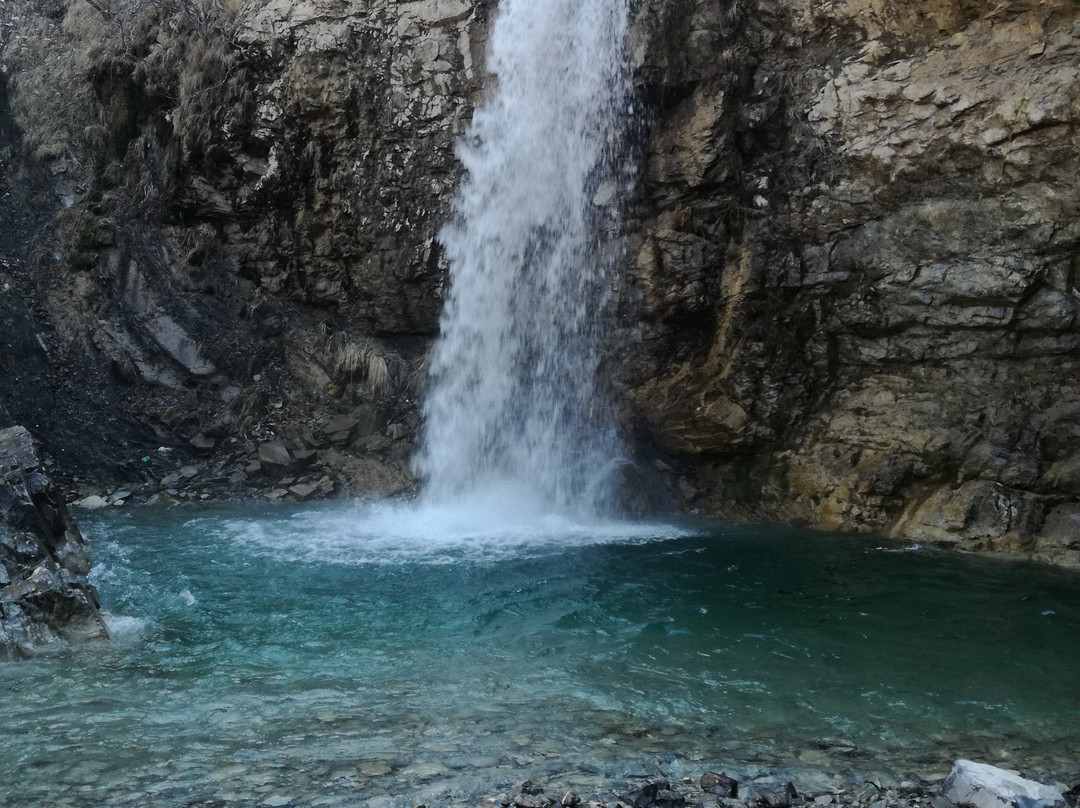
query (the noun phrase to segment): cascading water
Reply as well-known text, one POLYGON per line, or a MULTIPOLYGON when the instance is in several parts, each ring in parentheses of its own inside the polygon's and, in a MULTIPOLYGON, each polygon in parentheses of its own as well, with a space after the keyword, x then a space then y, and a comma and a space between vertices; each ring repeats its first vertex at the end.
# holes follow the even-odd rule
POLYGON ((466 173, 451 222, 439 235, 451 267, 450 288, 432 361, 429 390, 424 407, 425 438, 416 462, 429 504, 489 499, 542 511, 591 515, 602 511, 603 479, 618 457, 618 445, 596 381, 601 331, 607 318, 613 267, 619 257, 618 201, 630 179, 618 156, 630 114, 630 85, 624 50, 628 16, 628 0, 504 0, 495 19, 489 62, 494 87, 458 149, 466 173))

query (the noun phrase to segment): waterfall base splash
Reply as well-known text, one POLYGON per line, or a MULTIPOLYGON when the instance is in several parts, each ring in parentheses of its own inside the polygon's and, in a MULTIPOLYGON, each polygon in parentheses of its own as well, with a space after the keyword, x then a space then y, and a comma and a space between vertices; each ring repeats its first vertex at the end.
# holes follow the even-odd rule
POLYGON ((306 508, 296 512, 287 522, 259 519, 231 521, 231 539, 243 542, 251 552, 268 552, 292 555, 300 560, 353 564, 441 563, 453 560, 492 560, 539 555, 559 550, 618 542, 629 543, 669 539, 686 534, 680 527, 658 523, 579 518, 553 512, 530 492, 509 486, 474 497, 443 504, 389 501, 345 506, 338 504, 306 508), (301 544, 295 540, 299 535, 307 537, 301 544))

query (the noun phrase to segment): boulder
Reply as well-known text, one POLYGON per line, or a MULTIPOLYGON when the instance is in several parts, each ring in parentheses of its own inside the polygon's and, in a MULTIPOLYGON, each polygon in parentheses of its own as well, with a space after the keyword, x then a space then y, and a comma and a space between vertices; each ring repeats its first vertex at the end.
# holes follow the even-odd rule
POLYGON ((953 770, 942 786, 943 795, 953 804, 973 808, 1065 808, 1066 803, 1062 794, 1053 787, 1020 777, 1017 773, 1001 769, 990 765, 977 763, 962 759, 955 762, 953 770))
POLYGON ((620 802, 635 808, 680 808, 686 804, 685 797, 672 790, 669 782, 662 780, 656 780, 645 785, 639 790, 620 797, 620 802))
POLYGON ((737 798, 739 793, 738 790, 738 781, 726 775, 726 773, 706 772, 701 776, 699 784, 703 791, 723 797, 737 798))
POLYGON ((324 430, 326 437, 332 444, 339 445, 346 443, 351 436, 353 431, 358 426, 358 419, 350 415, 338 415, 331 418, 324 430))
POLYGON ((280 476, 285 474, 293 465, 293 459, 286 445, 278 440, 260 444, 258 450, 258 460, 261 464, 262 470, 280 476))
POLYGON ((44 472, 44 467, 30 433, 17 425, 0 431, 0 583, 0 660, 26 658, 39 646, 60 640, 105 640, 109 635, 100 613, 96 590, 84 579, 90 568, 90 562, 81 533, 44 472))
POLYGON ((288 490, 300 500, 305 500, 312 496, 319 488, 318 483, 306 482, 302 482, 290 486, 288 490))

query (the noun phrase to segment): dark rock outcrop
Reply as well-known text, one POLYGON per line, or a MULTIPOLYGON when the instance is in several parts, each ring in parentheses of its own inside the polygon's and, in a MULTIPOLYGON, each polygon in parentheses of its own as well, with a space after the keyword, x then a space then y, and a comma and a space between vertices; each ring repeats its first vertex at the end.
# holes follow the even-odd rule
POLYGON ((30 656, 36 647, 59 640, 72 641, 108 639, 108 632, 99 612, 96 590, 84 580, 90 569, 90 560, 78 528, 52 486, 29 432, 20 426, 0 430, 0 661, 30 656))

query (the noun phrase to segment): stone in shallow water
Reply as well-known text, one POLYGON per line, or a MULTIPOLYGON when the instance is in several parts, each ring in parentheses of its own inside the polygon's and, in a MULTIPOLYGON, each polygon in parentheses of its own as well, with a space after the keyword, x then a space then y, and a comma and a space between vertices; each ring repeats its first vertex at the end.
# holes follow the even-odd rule
POLYGON ((686 804, 685 798, 671 789, 670 782, 659 780, 647 784, 641 789, 621 797, 620 800, 638 808, 680 808, 686 804))
POLYGON ((726 773, 707 772, 701 776, 699 784, 703 791, 725 797, 738 798, 738 781, 726 775, 726 773))
POLYGON ((386 761, 379 760, 363 762, 359 769, 360 774, 368 778, 380 777, 392 773, 392 769, 386 761))
POLYGON ((964 760, 957 760, 951 773, 942 786, 943 795, 954 804, 976 808, 1065 808, 1066 802, 1061 793, 1053 787, 1020 777, 1018 774, 985 764, 964 760))
POLYGON ((293 804, 290 798, 279 795, 274 795, 264 800, 260 803, 260 806, 266 806, 266 808, 284 808, 293 804))
POLYGON ((96 495, 91 495, 72 503, 76 507, 90 510, 94 510, 106 507, 108 504, 107 500, 100 496, 96 495))

